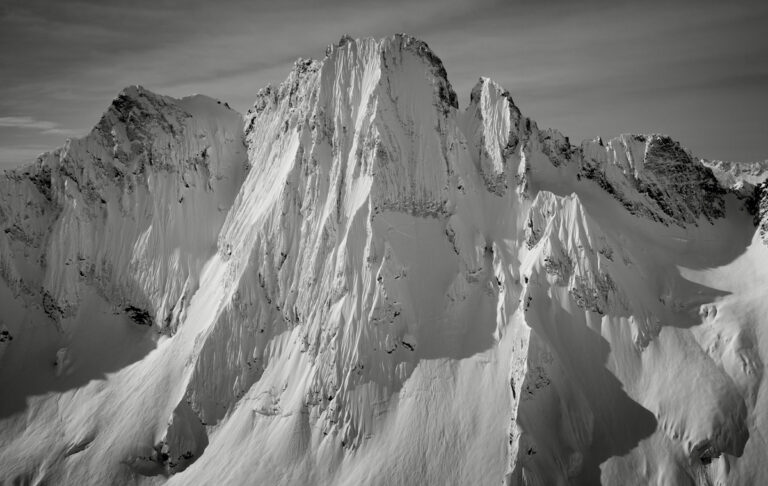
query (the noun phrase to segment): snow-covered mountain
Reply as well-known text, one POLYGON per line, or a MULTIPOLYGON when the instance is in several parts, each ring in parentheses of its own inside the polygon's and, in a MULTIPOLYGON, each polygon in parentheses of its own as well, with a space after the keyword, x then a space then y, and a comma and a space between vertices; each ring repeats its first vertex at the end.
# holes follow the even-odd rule
POLYGON ((574 145, 557 131, 540 128, 516 108, 508 91, 482 77, 462 110, 441 62, 424 42, 402 34, 379 40, 342 38, 321 61, 299 60, 281 86, 262 89, 245 117, 207 96, 173 99, 133 86, 122 91, 90 134, 0 178, 0 484, 307 484, 340 485, 768 484, 768 404, 763 357, 768 355, 768 188, 734 166, 701 162, 668 136, 628 135, 574 145))

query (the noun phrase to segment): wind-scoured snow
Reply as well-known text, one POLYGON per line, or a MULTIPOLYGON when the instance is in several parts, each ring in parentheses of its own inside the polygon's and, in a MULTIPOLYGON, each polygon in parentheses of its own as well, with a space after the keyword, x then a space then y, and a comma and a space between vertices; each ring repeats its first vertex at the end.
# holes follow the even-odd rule
POLYGON ((92 132, 26 167, 1 174, 0 199, 0 480, 13 484, 511 484, 761 484, 768 481, 763 459, 768 451, 764 373, 768 249, 759 227, 768 228, 765 191, 756 173, 702 162, 664 135, 628 135, 574 145, 558 131, 540 128, 516 107, 509 91, 482 77, 461 110, 442 63, 423 41, 400 34, 380 40, 342 38, 321 61, 299 60, 283 84, 262 89, 245 117, 202 95, 176 100, 133 86, 121 92, 92 132))

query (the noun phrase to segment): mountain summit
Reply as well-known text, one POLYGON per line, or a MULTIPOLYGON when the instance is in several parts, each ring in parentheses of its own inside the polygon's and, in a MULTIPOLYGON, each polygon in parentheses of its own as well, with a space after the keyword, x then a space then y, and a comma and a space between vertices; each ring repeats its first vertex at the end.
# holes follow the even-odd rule
POLYGON ((441 62, 425 42, 401 33, 381 40, 342 38, 321 61, 298 60, 282 85, 262 88, 245 117, 204 95, 174 100, 134 86, 122 91, 90 134, 0 177, 0 480, 13 484, 420 484, 767 484, 768 420, 762 357, 768 353, 768 188, 741 175, 761 172, 701 161, 666 135, 626 135, 574 145, 556 130, 543 129, 521 113, 507 90, 481 77, 462 111, 441 62))

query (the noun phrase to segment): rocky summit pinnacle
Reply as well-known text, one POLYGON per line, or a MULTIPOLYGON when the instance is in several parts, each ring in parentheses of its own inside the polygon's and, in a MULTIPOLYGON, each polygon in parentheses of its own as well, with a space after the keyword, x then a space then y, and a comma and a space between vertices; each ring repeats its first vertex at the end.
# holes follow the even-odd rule
POLYGON ((324 485, 461 484, 768 484, 764 458, 768 395, 762 393, 767 343, 768 206, 761 168, 703 161, 665 135, 625 135, 575 144, 557 130, 541 128, 515 105, 509 92, 488 78, 481 77, 462 110, 441 61, 425 42, 403 33, 382 39, 341 37, 320 60, 298 59, 282 84, 261 89, 245 116, 204 95, 175 99, 134 86, 121 91, 91 133, 0 177, 0 482, 11 484, 320 484, 324 485))

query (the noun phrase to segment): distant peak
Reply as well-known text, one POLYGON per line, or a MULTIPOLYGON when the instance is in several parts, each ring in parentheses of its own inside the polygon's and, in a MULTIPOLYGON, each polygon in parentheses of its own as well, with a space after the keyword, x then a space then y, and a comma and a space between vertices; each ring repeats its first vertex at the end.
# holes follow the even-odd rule
POLYGON ((110 109, 114 109, 119 113, 126 114, 133 109, 138 109, 141 111, 154 111, 166 106, 175 104, 176 100, 170 97, 157 94, 139 85, 130 85, 121 90, 111 104, 110 109))
POLYGON ((300 78, 306 74, 314 72, 320 69, 323 63, 315 59, 307 58, 298 58, 294 63, 293 72, 297 78, 300 78))
POLYGON ((118 96, 124 96, 134 98, 140 97, 143 93, 147 91, 143 86, 139 85, 130 85, 123 88, 118 94, 118 96))
POLYGON ((160 100, 167 101, 169 97, 158 94, 151 91, 140 85, 130 85, 120 90, 120 91, 115 99, 126 98, 137 100, 143 99, 154 100, 160 100))
POLYGON ((366 44, 372 44, 377 45, 379 51, 384 52, 390 50, 406 51, 416 55, 424 59, 436 67, 445 72, 442 61, 437 57, 426 42, 414 36, 404 33, 397 33, 390 36, 377 40, 371 37, 358 38, 354 38, 348 34, 344 34, 337 43, 328 45, 326 52, 326 57, 331 57, 335 51, 348 49, 366 44))
POLYGON ((428 58, 436 57, 426 42, 411 35, 406 33, 397 33, 387 38, 383 39, 383 43, 388 43, 398 44, 404 48, 423 55, 428 58))
POLYGON ((383 40, 381 49, 383 54, 389 49, 397 49, 414 54, 423 60, 432 67, 432 73, 439 81, 441 88, 441 98, 450 106, 458 110, 458 98, 448 79, 446 70, 441 60, 432 50, 425 41, 404 33, 398 33, 383 40))
POLYGON ((488 77, 480 77, 470 93, 470 103, 475 104, 480 102, 483 90, 487 90, 489 92, 501 97, 507 98, 510 104, 514 105, 511 95, 508 90, 505 89, 500 85, 488 77))
POLYGON ((153 123, 167 127, 169 131, 174 129, 170 125, 178 125, 177 121, 170 121, 192 116, 179 105, 179 100, 171 97, 157 94, 139 85, 132 85, 123 88, 113 100, 108 108, 104 113, 96 126, 96 130, 106 133, 110 133, 115 125, 125 124, 130 127, 133 132, 146 132, 153 123))
POLYGON ((434 77, 440 91, 440 98, 444 100, 446 104, 456 109, 459 107, 457 97, 447 77, 447 73, 441 60, 432 50, 426 42, 406 33, 397 33, 390 36, 377 40, 371 37, 354 38, 347 34, 343 35, 337 43, 331 44, 326 48, 326 57, 318 66, 326 63, 333 59, 358 52, 372 52, 377 53, 384 59, 401 55, 405 53, 412 55, 422 60, 430 69, 431 73, 434 77))
POLYGON ((342 47, 350 43, 356 42, 355 41, 355 39, 350 35, 346 33, 342 35, 342 36, 337 44, 337 47, 342 47))
POLYGON ((658 133, 645 134, 625 133, 618 137, 624 145, 629 145, 633 143, 645 144, 647 152, 658 157, 663 157, 669 160, 683 161, 688 163, 694 160, 693 156, 687 148, 681 145, 678 141, 667 135, 658 133))
POLYGON ((432 50, 426 42, 413 36, 403 33, 398 33, 382 40, 382 49, 390 46, 399 48, 399 49, 413 53, 430 63, 441 72, 442 77, 447 79, 445 68, 441 60, 432 50))
MULTIPOLYGON (((478 81, 470 93, 470 110, 473 106, 478 110, 482 104, 484 95, 489 100, 495 100, 503 98, 506 102, 509 109, 515 119, 520 119, 522 115, 520 110, 515 103, 509 91, 505 89, 499 84, 487 77, 480 77, 478 81)), ((533 123, 529 119, 528 124, 533 123)))

